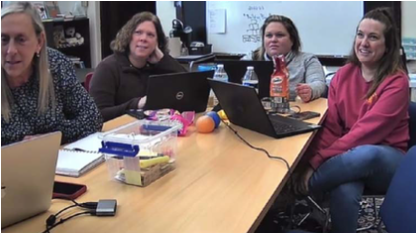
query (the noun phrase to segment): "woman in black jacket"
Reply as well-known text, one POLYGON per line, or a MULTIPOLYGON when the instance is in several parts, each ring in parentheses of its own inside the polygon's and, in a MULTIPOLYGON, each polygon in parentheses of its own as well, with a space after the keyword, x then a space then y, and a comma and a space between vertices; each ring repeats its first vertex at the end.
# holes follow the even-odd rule
POLYGON ((117 34, 116 39, 110 44, 114 54, 104 59, 98 66, 95 71, 91 82, 90 93, 94 99, 105 121, 115 118, 124 114, 130 109, 140 109, 144 107, 146 100, 146 96, 147 80, 150 75, 180 72, 186 72, 186 69, 168 54, 166 38, 161 25, 160 21, 157 16, 149 12, 143 12, 137 14, 130 19, 117 34))

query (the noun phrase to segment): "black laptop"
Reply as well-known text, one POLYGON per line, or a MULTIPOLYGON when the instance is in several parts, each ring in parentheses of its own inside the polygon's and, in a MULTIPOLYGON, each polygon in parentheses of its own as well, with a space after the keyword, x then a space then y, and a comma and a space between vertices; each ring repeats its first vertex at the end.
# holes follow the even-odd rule
POLYGON ((209 96, 210 88, 207 78, 213 76, 214 71, 208 71, 204 72, 192 72, 157 75, 149 76, 147 87, 147 99, 144 110, 154 110, 166 108, 174 109, 181 112, 186 111, 202 112, 206 111, 209 96))
POLYGON ((237 83, 241 84, 241 80, 244 75, 246 71, 248 66, 253 66, 254 70, 257 75, 259 79, 258 88, 259 94, 257 95, 261 98, 270 96, 270 78, 274 70, 274 66, 272 61, 258 61, 236 60, 225 60, 221 61, 215 61, 219 64, 224 64, 224 68, 228 75, 230 82, 237 83))
POLYGON ((261 133, 276 138, 281 138, 294 135, 312 131, 321 127, 319 125, 311 124, 276 114, 267 114, 254 88, 239 84, 223 82, 210 79, 208 79, 213 90, 228 118, 233 124, 261 133))

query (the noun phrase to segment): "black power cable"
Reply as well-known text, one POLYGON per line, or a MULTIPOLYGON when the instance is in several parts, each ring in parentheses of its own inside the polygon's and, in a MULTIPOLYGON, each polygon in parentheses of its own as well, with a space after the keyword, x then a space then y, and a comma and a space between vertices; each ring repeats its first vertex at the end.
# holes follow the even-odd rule
POLYGON ((52 229, 61 224, 75 217, 88 214, 93 215, 95 215, 95 211, 89 210, 91 211, 87 211, 74 214, 66 218, 62 218, 56 223, 55 223, 52 225, 48 227, 47 228, 43 233, 49 233, 52 229))
POLYGON ((52 199, 58 199, 67 200, 73 202, 75 206, 78 206, 82 208, 95 209, 97 208, 98 202, 89 202, 79 203, 74 200, 75 199, 70 199, 66 197, 55 197, 52 199))
MULTIPOLYGON (((87 213, 94 214, 98 205, 98 202, 91 202, 79 203, 72 199, 69 199, 65 197, 59 198, 61 197, 56 197, 53 199, 60 199, 72 201, 74 204, 64 208, 55 214, 50 215, 46 221, 46 225, 47 229, 43 232, 48 232, 53 228, 69 219, 69 218, 73 218, 71 216, 65 219, 61 219, 57 224, 56 222, 58 215, 59 215, 65 211, 75 207, 79 207, 87 210, 89 210, 82 213, 83 214, 87 213)), ((79 215, 81 214, 80 212, 79 215)))
POLYGON ((256 147, 253 146, 242 137, 239 133, 223 120, 221 121, 240 139, 251 148, 265 153, 268 157, 272 159, 276 159, 280 160, 284 162, 288 170, 289 176, 288 181, 289 179, 289 184, 295 185, 296 182, 294 177, 292 175, 291 177, 291 172, 290 167, 288 163, 284 158, 277 156, 273 156, 269 154, 269 152, 264 149, 256 147))
POLYGON ((222 121, 233 133, 247 145, 251 148, 262 152, 266 154, 269 158, 274 159, 280 160, 284 162, 289 172, 290 172, 290 167, 288 163, 284 158, 277 156, 273 156, 269 154, 269 152, 262 148, 259 148, 252 145, 243 138, 239 133, 223 120, 222 121))

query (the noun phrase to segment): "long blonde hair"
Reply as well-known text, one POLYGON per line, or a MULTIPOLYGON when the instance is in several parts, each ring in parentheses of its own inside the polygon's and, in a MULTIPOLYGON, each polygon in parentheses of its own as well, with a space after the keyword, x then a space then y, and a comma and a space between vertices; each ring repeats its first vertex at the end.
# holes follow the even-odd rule
MULTIPOLYGON (((45 113, 50 103, 54 107, 56 104, 52 77, 49 71, 46 43, 46 38, 44 35, 44 42, 38 56, 34 54, 33 63, 35 75, 39 83, 38 110, 38 115, 45 113)), ((18 13, 22 13, 27 14, 31 18, 37 37, 41 37, 45 32, 44 26, 36 9, 28 2, 16 2, 2 9, 1 17, 2 19, 8 15, 18 13)), ((1 99, 1 113, 3 118, 8 122, 11 117, 11 108, 14 102, 10 88, 7 81, 7 74, 2 66, 1 99)))

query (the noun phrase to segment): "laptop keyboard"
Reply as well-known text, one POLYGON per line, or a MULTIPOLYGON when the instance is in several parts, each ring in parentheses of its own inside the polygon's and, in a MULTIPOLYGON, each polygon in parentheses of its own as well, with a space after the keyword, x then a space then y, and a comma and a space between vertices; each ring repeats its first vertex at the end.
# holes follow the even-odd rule
POLYGON ((305 127, 303 126, 298 126, 292 125, 288 123, 283 123, 285 122, 278 121, 272 118, 269 118, 271 122, 276 133, 286 133, 297 132, 297 131, 305 129, 305 127))

